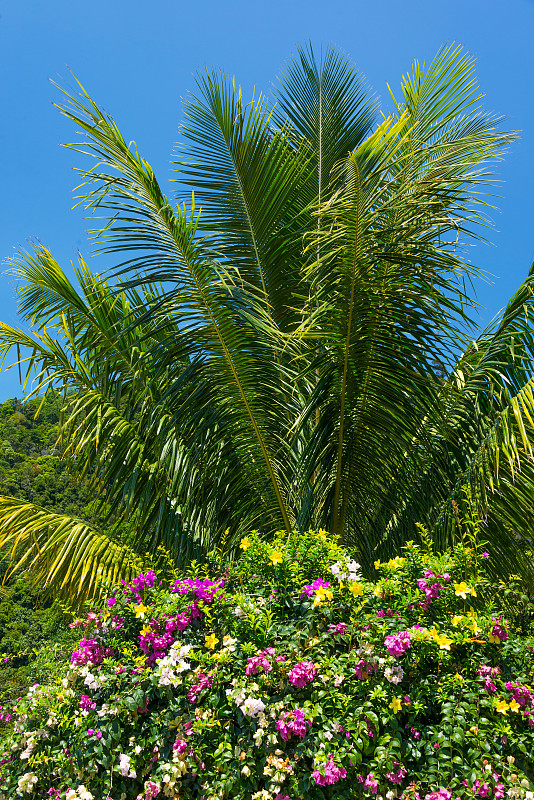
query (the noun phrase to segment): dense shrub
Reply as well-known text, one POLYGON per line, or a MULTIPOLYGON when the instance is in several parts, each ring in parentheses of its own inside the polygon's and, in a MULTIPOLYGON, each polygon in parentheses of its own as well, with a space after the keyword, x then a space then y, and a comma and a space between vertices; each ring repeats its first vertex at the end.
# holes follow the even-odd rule
MULTIPOLYGON (((278 536, 267 544, 252 534, 243 540, 241 561, 209 576, 196 567, 164 586, 152 570, 115 589, 102 608, 75 623, 84 636, 56 684, 33 687, 8 715, 3 760, 3 798, 24 797, 63 800, 128 800, 136 798, 294 800, 298 798, 492 798, 516 797, 533 798, 534 693, 529 686, 534 665, 530 637, 521 634, 524 617, 503 611, 502 597, 483 572, 489 555, 475 547, 458 546, 454 552, 435 557, 412 544, 385 565, 377 563, 374 581, 363 579, 357 564, 322 532, 278 536)), ((517 609, 524 602, 512 581, 505 589, 517 609)))

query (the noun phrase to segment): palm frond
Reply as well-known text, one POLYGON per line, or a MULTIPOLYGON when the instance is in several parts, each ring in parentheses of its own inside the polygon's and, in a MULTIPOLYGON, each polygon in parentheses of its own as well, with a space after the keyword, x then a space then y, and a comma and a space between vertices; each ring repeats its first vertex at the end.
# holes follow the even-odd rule
POLYGON ((81 520, 53 513, 33 504, 14 498, 0 496, 0 548, 8 549, 14 570, 28 570, 39 586, 55 594, 68 597, 79 605, 90 599, 101 599, 106 591, 121 580, 130 581, 139 569, 138 559, 129 547, 98 531, 81 520))

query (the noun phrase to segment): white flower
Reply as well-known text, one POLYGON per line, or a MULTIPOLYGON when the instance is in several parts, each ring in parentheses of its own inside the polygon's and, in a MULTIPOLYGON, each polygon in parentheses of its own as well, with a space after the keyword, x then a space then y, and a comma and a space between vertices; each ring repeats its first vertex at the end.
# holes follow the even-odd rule
POLYGON ((89 790, 88 791, 84 785, 79 785, 78 788, 78 795, 80 799, 81 800, 93 800, 93 795, 89 790))
POLYGON ((264 712, 265 708, 265 704, 259 699, 248 697, 244 701, 240 707, 243 713, 248 716, 252 718, 257 717, 260 712, 264 712))
POLYGON ((119 756, 119 770, 123 776, 128 777, 136 778, 137 776, 135 770, 131 766, 131 759, 128 755, 121 753, 119 756))
POLYGON ((85 678, 84 683, 89 688, 94 690, 99 688, 99 681, 96 676, 89 672, 85 678))
POLYGON ((235 610, 234 608, 234 613, 237 617, 241 618, 245 616, 247 614, 246 613, 240 606, 236 606, 235 610))
POLYGON ((35 784, 36 784, 38 780, 37 775, 33 772, 27 772, 18 779, 18 787, 17 791, 19 794, 26 793, 31 793, 35 784))
POLYGON ((384 672, 384 676, 388 682, 394 684, 398 684, 403 680, 404 674, 402 667, 398 666, 391 667, 387 667, 384 672))
POLYGON ((272 796, 273 795, 266 790, 264 789, 259 791, 252 795, 252 800, 271 800, 272 796))
POLYGON ((250 768, 246 765, 242 768, 241 772, 246 776, 250 776, 251 772, 250 768))
POLYGON ((337 674, 334 677, 334 687, 338 687, 343 683, 344 679, 345 679, 343 675, 337 674))
POLYGON ((73 789, 69 789, 67 792, 66 796, 66 800, 78 800, 77 792, 73 789))
POLYGON ((233 638, 226 634, 223 638, 223 650, 230 652, 234 652, 236 648, 235 647, 237 640, 236 638, 233 638))

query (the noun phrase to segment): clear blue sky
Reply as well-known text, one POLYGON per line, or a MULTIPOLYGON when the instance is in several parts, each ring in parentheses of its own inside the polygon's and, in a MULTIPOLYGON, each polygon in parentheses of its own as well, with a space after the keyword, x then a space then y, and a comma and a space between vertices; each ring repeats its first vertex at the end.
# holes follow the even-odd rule
MULTIPOLYGON (((75 138, 73 128, 50 104, 60 96, 48 79, 69 79, 69 68, 81 80, 97 102, 115 117, 127 139, 134 139, 168 191, 168 160, 178 139, 177 126, 181 116, 181 98, 194 86, 193 72, 204 65, 214 65, 234 75, 247 92, 254 86, 265 92, 296 44, 310 39, 316 48, 333 42, 350 54, 380 96, 386 99, 386 81, 395 88, 415 58, 428 62, 443 43, 456 41, 476 56, 478 74, 488 109, 507 116, 507 128, 521 130, 521 137, 499 169, 502 185, 492 247, 476 246, 470 260, 497 276, 493 284, 479 286, 478 297, 485 307, 484 322, 497 313, 524 277, 534 257, 533 191, 534 183, 534 0, 356 0, 272 0, 268 3, 239 0, 198 0, 194 3, 177 0, 90 0, 4 0, 0 7, 1 113, 0 137, 2 158, 0 234, 0 259, 11 257, 14 249, 34 237, 48 246, 65 268, 80 249, 88 257, 83 211, 72 210, 76 155, 59 145, 75 138)), ((0 274, 0 320, 17 324, 15 286, 12 277, 0 274)), ((17 376, 14 370, 0 374, 0 399, 21 394, 17 376)))

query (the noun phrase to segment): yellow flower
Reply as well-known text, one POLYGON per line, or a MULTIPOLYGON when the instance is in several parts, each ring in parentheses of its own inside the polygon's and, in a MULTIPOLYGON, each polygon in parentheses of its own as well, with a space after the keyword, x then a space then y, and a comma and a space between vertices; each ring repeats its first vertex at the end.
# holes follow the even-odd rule
POLYGON ((452 624, 456 627, 457 626, 461 623, 463 617, 456 615, 454 616, 453 616, 451 620, 452 624))
POLYGON ((273 564, 281 564, 283 561, 283 553, 277 550, 270 555, 270 560, 271 560, 273 564))
POLYGON ((400 566, 404 563, 405 559, 401 557, 397 557, 389 560, 387 566, 393 569, 395 569, 400 566))
POLYGON ((374 596, 383 598, 385 595, 385 591, 382 587, 378 586, 377 585, 373 592, 374 596))
POLYGON ((505 700, 501 700, 497 703, 496 710, 499 713, 506 714, 507 712, 510 707, 508 703, 505 700))
MULTIPOLYGON (((460 596, 464 599, 466 599, 468 593, 473 594, 474 590, 469 587, 464 581, 459 584, 455 584, 455 595, 460 596)), ((475 594, 474 596, 476 596, 476 592, 475 594)))
POLYGON ((499 637, 492 634, 490 634, 488 635, 489 641, 490 643, 499 644, 501 643, 501 639, 499 637))
POLYGON ((320 587, 315 590, 315 597, 313 605, 315 607, 321 607, 324 603, 329 601, 333 599, 333 594, 332 590, 325 587, 320 587))
POLYGON ((444 634, 440 635, 436 635, 434 638, 437 644, 439 645, 440 649, 446 650, 450 651, 450 646, 453 640, 449 638, 444 634))
POLYGON ((468 626, 473 633, 474 635, 478 635, 482 630, 474 619, 472 619, 468 626))
POLYGON ((381 565, 381 563, 380 559, 379 559, 375 561, 374 564, 375 569, 379 569, 381 565))
POLYGON ((145 624, 141 630, 141 636, 145 636, 151 632, 151 627, 145 624))
POLYGON ((349 590, 351 593, 353 597, 359 596, 363 595, 363 586, 360 584, 356 582, 349 584, 349 590))
POLYGON ((205 646, 209 649, 214 649, 219 640, 215 635, 216 634, 212 634, 205 636, 205 646))
POLYGON ((389 709, 390 707, 396 715, 399 711, 400 711, 402 706, 402 702, 400 698, 396 697, 394 697, 389 705, 389 709))
POLYGON ((520 708, 520 704, 514 699, 510 702, 509 706, 511 711, 517 713, 518 709, 520 708))
POLYGON ((136 618, 139 618, 144 619, 144 615, 150 610, 146 607, 141 603, 141 604, 134 606, 134 610, 136 618))
POLYGON ((251 546, 251 542, 249 538, 245 537, 241 540, 240 545, 240 549, 241 549, 245 551, 251 546))

